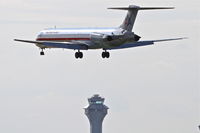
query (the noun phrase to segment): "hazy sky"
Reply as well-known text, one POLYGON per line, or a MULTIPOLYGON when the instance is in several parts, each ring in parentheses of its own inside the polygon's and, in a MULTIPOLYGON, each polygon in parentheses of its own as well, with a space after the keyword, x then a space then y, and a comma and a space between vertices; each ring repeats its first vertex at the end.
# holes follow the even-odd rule
POLYGON ((74 1, 64 0, 49 1, 47 0, 0 0, 0 24, 1 32, 0 59, 1 63, 0 70, 0 133, 89 133, 89 122, 84 113, 83 107, 87 105, 87 98, 94 94, 98 93, 106 99, 105 104, 110 108, 109 112, 104 121, 103 133, 199 133, 197 127, 200 123, 199 108, 200 93, 199 48, 199 32, 200 28, 199 23, 200 4, 199 0, 133 0, 95 0, 74 1), (45 28, 56 27, 115 27, 121 24, 126 14, 124 11, 117 11, 107 10, 106 7, 119 6, 127 6, 130 4, 145 6, 175 6, 176 10, 154 11, 143 11, 139 12, 134 29, 137 34, 143 37, 142 40, 181 37, 190 37, 186 40, 160 43, 152 46, 129 49, 125 50, 111 51, 111 59, 101 59, 101 50, 88 51, 84 51, 84 59, 78 61, 74 57, 74 51, 68 50, 56 49, 46 50, 46 55, 42 57, 39 54, 39 49, 31 44, 18 43, 13 41, 14 38, 34 40, 38 32, 45 28))

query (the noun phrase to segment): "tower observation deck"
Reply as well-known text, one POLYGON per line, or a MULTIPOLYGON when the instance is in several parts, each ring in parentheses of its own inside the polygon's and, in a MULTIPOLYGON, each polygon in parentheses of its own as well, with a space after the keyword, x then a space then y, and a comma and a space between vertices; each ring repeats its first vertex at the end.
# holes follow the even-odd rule
POLYGON ((85 109, 85 113, 89 120, 90 124, 90 133, 102 133, 102 123, 104 119, 104 118, 107 114, 108 107, 105 105, 104 104, 104 98, 103 98, 98 95, 94 95, 94 96, 88 99, 89 104, 85 109))

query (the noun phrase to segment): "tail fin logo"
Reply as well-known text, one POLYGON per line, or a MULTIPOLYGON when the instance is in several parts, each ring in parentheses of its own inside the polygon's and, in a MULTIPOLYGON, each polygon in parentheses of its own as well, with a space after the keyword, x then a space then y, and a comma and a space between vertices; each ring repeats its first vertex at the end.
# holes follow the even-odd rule
POLYGON ((131 20, 130 21, 130 16, 128 15, 125 20, 124 24, 127 26, 129 25, 131 20))

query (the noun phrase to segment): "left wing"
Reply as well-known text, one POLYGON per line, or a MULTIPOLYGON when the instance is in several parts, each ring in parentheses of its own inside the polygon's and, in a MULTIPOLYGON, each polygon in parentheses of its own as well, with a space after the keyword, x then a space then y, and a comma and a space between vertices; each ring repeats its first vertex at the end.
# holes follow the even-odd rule
POLYGON ((58 42, 42 41, 34 41, 26 40, 14 39, 14 41, 24 42, 28 43, 37 44, 41 45, 41 47, 45 47, 49 48, 47 47, 56 48, 60 48, 71 49, 86 50, 88 49, 89 44, 86 43, 81 41, 64 42, 58 42))
POLYGON ((126 43, 117 47, 107 49, 110 50, 122 49, 136 47, 143 46, 152 45, 156 42, 160 42, 169 41, 177 40, 188 39, 186 38, 172 38, 174 39, 169 39, 155 40, 145 41, 141 41, 130 43, 126 43))

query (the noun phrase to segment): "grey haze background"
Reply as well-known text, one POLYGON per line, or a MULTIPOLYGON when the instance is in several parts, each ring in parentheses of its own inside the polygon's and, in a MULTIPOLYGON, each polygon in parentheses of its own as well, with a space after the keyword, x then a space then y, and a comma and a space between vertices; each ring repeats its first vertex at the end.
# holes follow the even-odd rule
POLYGON ((0 23, 1 33, 0 58, 1 62, 0 71, 0 132, 5 133, 72 133, 89 133, 89 123, 84 113, 83 107, 87 105, 87 98, 97 93, 106 98, 106 103, 110 108, 109 113, 105 119, 103 133, 143 133, 148 132, 153 133, 195 133, 199 132, 196 126, 200 124, 199 107, 199 55, 199 19, 200 7, 199 0, 192 0, 188 1, 178 0, 136 0, 132 1, 128 0, 90 0, 80 1, 58 0, 54 1, 42 0, 0 0, 0 23), (39 56, 39 49, 32 45, 13 42, 13 38, 28 39, 34 39, 39 31, 43 29, 56 26, 59 27, 111 27, 120 25, 125 16, 126 12, 118 11, 106 10, 107 7, 114 6, 126 6, 130 4, 134 4, 144 6, 175 6, 176 10, 158 11, 140 11, 134 29, 137 34, 141 35, 143 40, 176 37, 189 37, 188 40, 161 43, 151 46, 131 49, 114 51, 111 52, 112 58, 105 60, 100 58, 101 50, 84 52, 84 60, 79 60, 74 59, 74 51, 56 49, 46 50, 46 56, 42 57, 39 56))

